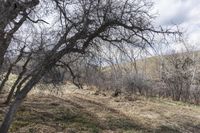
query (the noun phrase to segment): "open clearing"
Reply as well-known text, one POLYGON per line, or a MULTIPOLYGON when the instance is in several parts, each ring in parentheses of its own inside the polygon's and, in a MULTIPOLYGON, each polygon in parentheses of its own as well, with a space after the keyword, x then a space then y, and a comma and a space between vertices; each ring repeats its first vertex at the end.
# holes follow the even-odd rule
MULTIPOLYGON (((10 130, 10 133, 144 133, 148 132, 159 133, 200 133, 200 107, 192 105, 169 101, 170 100, 163 100, 155 98, 134 97, 128 97, 122 96, 113 98, 111 95, 102 93, 96 95, 94 90, 87 90, 69 89, 61 96, 57 96, 44 93, 36 93, 29 95, 20 108, 10 130)), ((0 119, 2 120, 3 115, 7 109, 1 107, 0 112, 0 119)))

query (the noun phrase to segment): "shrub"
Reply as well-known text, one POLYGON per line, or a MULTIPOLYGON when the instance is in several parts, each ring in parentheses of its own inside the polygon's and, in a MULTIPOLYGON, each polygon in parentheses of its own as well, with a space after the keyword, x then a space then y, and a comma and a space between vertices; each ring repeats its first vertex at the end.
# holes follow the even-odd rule
POLYGON ((138 94, 148 96, 151 94, 152 90, 151 86, 151 82, 147 80, 144 76, 140 74, 131 73, 127 75, 124 79, 124 87, 126 88, 124 88, 126 92, 133 94, 134 92, 134 94, 138 94))

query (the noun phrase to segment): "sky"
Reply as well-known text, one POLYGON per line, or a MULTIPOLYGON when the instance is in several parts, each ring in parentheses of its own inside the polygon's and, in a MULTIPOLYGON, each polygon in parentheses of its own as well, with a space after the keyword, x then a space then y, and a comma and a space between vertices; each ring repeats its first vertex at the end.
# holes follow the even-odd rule
POLYGON ((158 16, 156 20, 156 22, 159 26, 160 25, 168 27, 173 26, 174 24, 178 25, 181 30, 184 31, 186 39, 188 39, 188 42, 193 45, 200 48, 200 0, 154 0, 155 2, 155 11, 156 11, 158 16))

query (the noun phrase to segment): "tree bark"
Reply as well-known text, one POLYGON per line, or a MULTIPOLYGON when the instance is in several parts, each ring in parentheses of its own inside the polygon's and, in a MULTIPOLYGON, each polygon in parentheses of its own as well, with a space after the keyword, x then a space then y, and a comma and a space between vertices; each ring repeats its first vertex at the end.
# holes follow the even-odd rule
POLYGON ((17 86, 17 89, 14 96, 16 97, 19 93, 21 88, 22 88, 22 86, 31 76, 32 75, 27 75, 26 77, 21 80, 17 86))
POLYGON ((12 103, 12 105, 10 107, 8 112, 5 118, 3 123, 2 124, 0 129, 0 133, 7 133, 11 124, 15 114, 16 114, 16 112, 20 105, 22 101, 23 100, 17 99, 12 103))
POLYGON ((0 85, 0 93, 1 93, 5 85, 8 80, 12 70, 13 65, 12 64, 7 72, 6 76, 5 77, 0 85))
MULTIPOLYGON (((5 85, 8 80, 13 68, 21 59, 23 55, 23 52, 25 48, 24 46, 20 51, 20 53, 16 60, 12 63, 11 63, 6 75, 4 79, 0 85, 0 93, 1 93, 5 85)), ((0 69, 1 71, 1 67, 0 65, 0 69)))
POLYGON ((33 77, 31 79, 25 86, 19 94, 20 95, 17 95, 15 100, 11 106, 10 105, 9 111, 8 111, 2 124, 0 129, 0 133, 8 133, 8 131, 15 115, 17 111, 17 110, 24 99, 29 91, 32 89, 35 84, 39 82, 40 78, 41 79, 45 72, 45 70, 39 72, 41 72, 41 73, 36 75, 33 77))
POLYGON ((0 133, 8 133, 8 131, 10 127, 17 110, 24 99, 33 87, 34 86, 36 85, 48 70, 50 70, 61 57, 68 52, 70 51, 66 50, 68 51, 63 50, 53 56, 50 55, 50 56, 46 58, 38 68, 36 68, 37 70, 37 72, 34 72, 31 78, 26 84, 23 88, 17 95, 14 102, 13 103, 10 107, 8 113, 6 115, 0 128, 0 133))
POLYGON ((10 102, 14 93, 16 87, 19 81, 20 80, 17 80, 12 87, 10 91, 8 96, 7 97, 6 101, 3 103, 6 105, 8 105, 10 102))
POLYGON ((10 41, 6 41, 6 39, 4 37, 4 33, 1 33, 0 31, 0 69, 2 72, 2 67, 4 60, 4 56, 8 47, 10 43, 10 41))
POLYGON ((8 48, 12 39, 13 35, 22 25, 25 21, 27 17, 28 16, 23 16, 21 20, 18 23, 14 24, 14 28, 7 32, 4 31, 7 25, 8 25, 19 16, 20 12, 24 12, 28 9, 30 9, 38 5, 40 1, 39 0, 35 0, 27 1, 23 2, 15 0, 6 0, 2 1, 1 0, 0 9, 0 71, 1 71, 4 60, 4 58, 6 51, 8 48))
POLYGON ((18 76, 17 80, 15 82, 11 88, 11 89, 7 98, 7 99, 4 104, 8 105, 10 102, 15 91, 16 86, 18 85, 20 81, 23 77, 27 70, 27 68, 26 68, 31 58, 30 58, 32 54, 29 54, 28 58, 24 64, 22 68, 23 68, 19 75, 18 76))

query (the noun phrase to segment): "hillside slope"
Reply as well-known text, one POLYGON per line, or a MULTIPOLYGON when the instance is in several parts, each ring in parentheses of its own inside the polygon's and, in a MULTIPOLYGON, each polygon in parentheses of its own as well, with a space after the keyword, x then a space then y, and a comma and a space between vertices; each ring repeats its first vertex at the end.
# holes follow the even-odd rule
MULTIPOLYGON (((191 105, 186 105, 182 103, 165 100, 161 100, 153 98, 147 99, 143 97, 128 97, 122 96, 114 98, 110 96, 110 94, 101 93, 97 95, 94 90, 86 90, 68 89, 60 95, 53 95, 45 93, 34 93, 28 96, 27 100, 23 104, 18 112, 14 122, 10 130, 10 133, 144 133, 148 132, 161 133, 196 133, 200 132, 200 107, 191 105)), ((2 121, 2 116, 6 109, 1 107, 0 112, 0 117, 2 121)))

